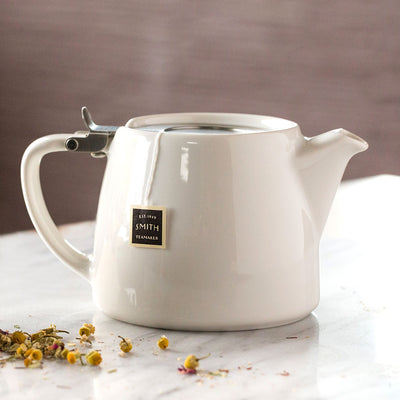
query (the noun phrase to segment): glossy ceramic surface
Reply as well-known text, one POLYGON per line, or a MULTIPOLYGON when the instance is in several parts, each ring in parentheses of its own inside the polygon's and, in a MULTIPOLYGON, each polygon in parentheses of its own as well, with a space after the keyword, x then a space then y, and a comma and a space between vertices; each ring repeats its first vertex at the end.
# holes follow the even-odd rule
POLYGON ((71 248, 63 239, 48 214, 41 194, 38 169, 41 157, 49 151, 62 151, 66 135, 52 135, 35 141, 25 154, 22 165, 22 182, 28 209, 38 231, 58 257, 92 282, 94 302, 108 315, 121 320, 142 325, 167 328, 205 330, 235 330, 275 326, 299 320, 307 315, 317 306, 319 299, 319 241, 333 197, 347 162, 352 155, 367 148, 367 143, 341 128, 310 139, 303 137, 297 124, 277 118, 239 114, 186 113, 158 115, 135 118, 119 129, 106 151, 108 159, 99 202, 93 255, 87 256, 71 248), (166 212, 165 248, 144 248, 131 246, 133 205, 164 207, 166 212), (148 126, 204 126, 240 126, 242 131, 216 131, 205 134, 194 129, 149 129, 148 126))

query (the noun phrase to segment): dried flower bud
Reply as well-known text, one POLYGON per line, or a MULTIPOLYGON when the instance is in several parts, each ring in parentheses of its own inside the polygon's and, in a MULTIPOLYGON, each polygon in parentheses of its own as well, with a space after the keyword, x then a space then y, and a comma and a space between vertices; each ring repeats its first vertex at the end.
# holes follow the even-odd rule
POLYGON ((188 369, 196 369, 199 365, 198 358, 194 355, 192 354, 186 357, 184 364, 184 367, 188 369))
POLYGON ((93 350, 88 354, 86 355, 86 359, 88 363, 88 364, 96 366, 100 364, 102 362, 102 358, 100 353, 97 351, 93 350))
POLYGON ((74 364, 76 361, 80 356, 79 352, 75 351, 70 351, 67 355, 67 360, 70 364, 74 364))
POLYGON ((94 334, 95 332, 95 328, 93 324, 86 323, 82 325, 84 326, 82 327, 85 327, 89 329, 90 330, 90 334, 94 334))
POLYGON ((61 357, 65 359, 66 359, 69 353, 69 350, 66 348, 64 348, 61 353, 61 357))
POLYGON ((21 344, 17 349, 15 353, 16 358, 22 358, 22 357, 27 350, 27 348, 25 344, 21 344))
POLYGON ((117 336, 122 339, 120 343, 120 349, 125 353, 127 353, 131 351, 133 347, 130 339, 128 338, 126 338, 126 339, 120 336, 117 336))
POLYGON ((32 359, 29 357, 25 359, 24 362, 25 367, 27 367, 32 364, 32 359))
POLYGON ((88 327, 84 326, 82 326, 79 330, 79 334, 82 338, 84 336, 89 337, 91 333, 90 329, 88 327))
MULTIPOLYGON (((12 343, 11 338, 8 333, 0 333, 0 350, 4 350, 12 343)), ((2 332, 4 332, 3 330, 2 332)))
POLYGON ((194 369, 198 368, 199 364, 199 361, 204 359, 210 356, 211 355, 209 352, 209 354, 203 357, 199 358, 192 354, 190 355, 185 359, 184 366, 187 369, 194 369))
POLYGON ((24 354, 24 357, 27 358, 30 356, 34 349, 32 348, 28 349, 24 354))
POLYGON ((20 344, 24 343, 26 339, 26 337, 24 333, 20 331, 14 331, 11 337, 12 342, 20 344))
POLYGON ((169 346, 169 341, 167 337, 165 336, 161 336, 158 341, 157 344, 159 348, 164 350, 165 349, 169 346))
POLYGON ((33 349, 29 356, 29 358, 30 358, 35 361, 40 361, 43 357, 42 351, 38 349, 33 349))

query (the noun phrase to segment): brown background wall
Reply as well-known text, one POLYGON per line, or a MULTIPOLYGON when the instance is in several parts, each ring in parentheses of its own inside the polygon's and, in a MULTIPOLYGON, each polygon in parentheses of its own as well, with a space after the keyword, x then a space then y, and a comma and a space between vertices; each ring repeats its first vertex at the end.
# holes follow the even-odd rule
MULTIPOLYGON (((163 112, 204 111, 241 112, 281 116, 298 122, 307 137, 338 127, 344 127, 360 135, 370 142, 370 151, 354 158, 347 169, 345 179, 383 173, 400 173, 400 6, 398 0, 323 1, 319 0, 267 1, 217 1, 213 0, 191 1, 168 0, 124 1, 39 0, 31 1, 1 0, 0 5, 0 125, 2 141, 0 161, 0 233, 31 228, 22 199, 19 180, 19 163, 25 147, 37 137, 56 132, 72 132, 81 128, 80 107, 87 104, 98 123, 122 125, 132 116, 163 112)), ((59 154, 46 157, 42 170, 45 196, 56 224, 94 218, 105 161, 78 154, 59 154)))

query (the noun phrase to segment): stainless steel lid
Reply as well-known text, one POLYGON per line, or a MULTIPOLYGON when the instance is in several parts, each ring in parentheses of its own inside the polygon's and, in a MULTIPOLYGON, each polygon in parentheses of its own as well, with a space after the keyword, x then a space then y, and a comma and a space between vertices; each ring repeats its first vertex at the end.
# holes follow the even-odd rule
POLYGON ((181 133, 197 135, 228 135, 262 133, 293 130, 298 128, 297 124, 291 121, 275 117, 249 114, 229 113, 215 113, 194 112, 190 113, 181 113, 159 114, 143 116, 133 118, 126 123, 125 127, 132 129, 143 131, 160 132, 160 131, 177 135, 181 133))
POLYGON ((165 124, 161 125, 157 125, 141 126, 140 130, 155 132, 179 132, 201 134, 210 134, 233 133, 251 133, 261 131, 257 128, 255 128, 240 126, 229 125, 203 124, 165 124))

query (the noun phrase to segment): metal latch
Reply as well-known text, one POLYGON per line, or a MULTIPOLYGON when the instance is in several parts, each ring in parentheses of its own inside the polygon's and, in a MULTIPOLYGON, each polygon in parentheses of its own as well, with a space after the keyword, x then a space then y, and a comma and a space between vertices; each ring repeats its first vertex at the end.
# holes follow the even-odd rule
POLYGON ((106 156, 106 154, 104 150, 111 141, 116 131, 120 127, 114 126, 97 125, 93 120, 90 113, 86 107, 82 107, 81 113, 84 123, 89 130, 89 132, 85 131, 77 131, 65 141, 65 148, 69 151, 90 152, 92 156, 97 158, 106 156))

